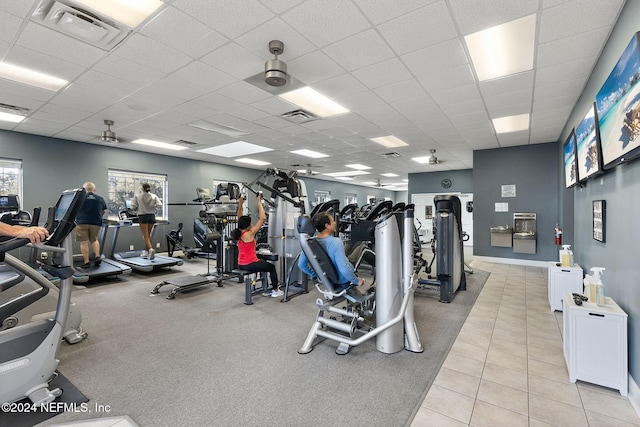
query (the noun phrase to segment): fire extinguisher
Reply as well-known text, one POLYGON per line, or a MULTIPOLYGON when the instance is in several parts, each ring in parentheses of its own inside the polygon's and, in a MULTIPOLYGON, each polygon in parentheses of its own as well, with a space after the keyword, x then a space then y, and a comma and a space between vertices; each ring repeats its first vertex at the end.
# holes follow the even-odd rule
POLYGON ((559 225, 560 224, 556 224, 554 231, 554 242, 556 246, 558 246, 562 245, 562 230, 559 225))

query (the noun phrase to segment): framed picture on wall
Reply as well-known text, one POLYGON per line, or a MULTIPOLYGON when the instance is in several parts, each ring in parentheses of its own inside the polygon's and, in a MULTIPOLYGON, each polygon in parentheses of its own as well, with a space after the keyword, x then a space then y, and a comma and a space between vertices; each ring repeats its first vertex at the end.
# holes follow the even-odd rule
POLYGON ((605 242, 605 220, 606 204, 605 200, 593 200, 593 239, 601 242, 605 242))

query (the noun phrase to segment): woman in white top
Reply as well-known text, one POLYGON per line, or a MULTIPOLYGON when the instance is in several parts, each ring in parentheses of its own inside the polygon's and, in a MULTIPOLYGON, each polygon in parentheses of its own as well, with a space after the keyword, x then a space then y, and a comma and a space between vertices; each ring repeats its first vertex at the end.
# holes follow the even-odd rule
POLYGON ((156 209, 163 207, 160 200, 155 194, 151 193, 151 185, 145 182, 142 186, 143 194, 136 195, 132 202, 131 209, 137 212, 140 229, 144 240, 145 248, 142 254, 144 258, 148 257, 152 261, 155 256, 155 250, 153 249, 150 235, 153 225, 156 221, 155 216, 156 209))

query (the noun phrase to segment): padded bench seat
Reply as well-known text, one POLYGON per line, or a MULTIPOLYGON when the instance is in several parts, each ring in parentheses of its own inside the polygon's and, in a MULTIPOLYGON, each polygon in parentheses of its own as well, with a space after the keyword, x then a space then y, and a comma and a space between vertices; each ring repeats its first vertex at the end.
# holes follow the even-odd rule
POLYGON ((256 272, 245 270, 240 268, 232 269, 232 273, 238 277, 238 282, 245 281, 245 299, 244 304, 249 305, 253 304, 252 301, 252 296, 267 292, 267 286, 266 275, 262 272, 256 272), (256 285, 258 282, 262 282, 262 286, 258 288, 256 285))

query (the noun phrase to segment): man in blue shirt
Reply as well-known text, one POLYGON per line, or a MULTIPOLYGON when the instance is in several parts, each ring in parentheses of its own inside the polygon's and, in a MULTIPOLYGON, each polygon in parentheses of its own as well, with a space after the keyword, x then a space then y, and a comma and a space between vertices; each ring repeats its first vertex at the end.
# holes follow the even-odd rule
POLYGON ((86 197, 76 217, 76 241, 80 242, 80 247, 83 258, 83 262, 82 269, 90 268, 89 255, 89 245, 90 241, 95 256, 94 261, 94 266, 99 266, 101 262, 101 257, 100 244, 97 239, 103 222, 103 216, 107 209, 106 203, 102 197, 94 193, 96 188, 93 182, 87 182, 82 185, 86 191, 86 197))
MULTIPOLYGON (((349 283, 360 286, 364 284, 364 279, 356 277, 354 266, 349 261, 345 253, 344 246, 342 240, 334 236, 336 228, 336 223, 332 215, 326 212, 322 212, 315 215, 314 220, 314 226, 318 232, 315 238, 325 250, 336 268, 339 278, 340 284, 344 284, 349 283)), ((316 275, 310 266, 304 252, 302 252, 298 262, 299 268, 305 273, 315 279, 316 275)))

